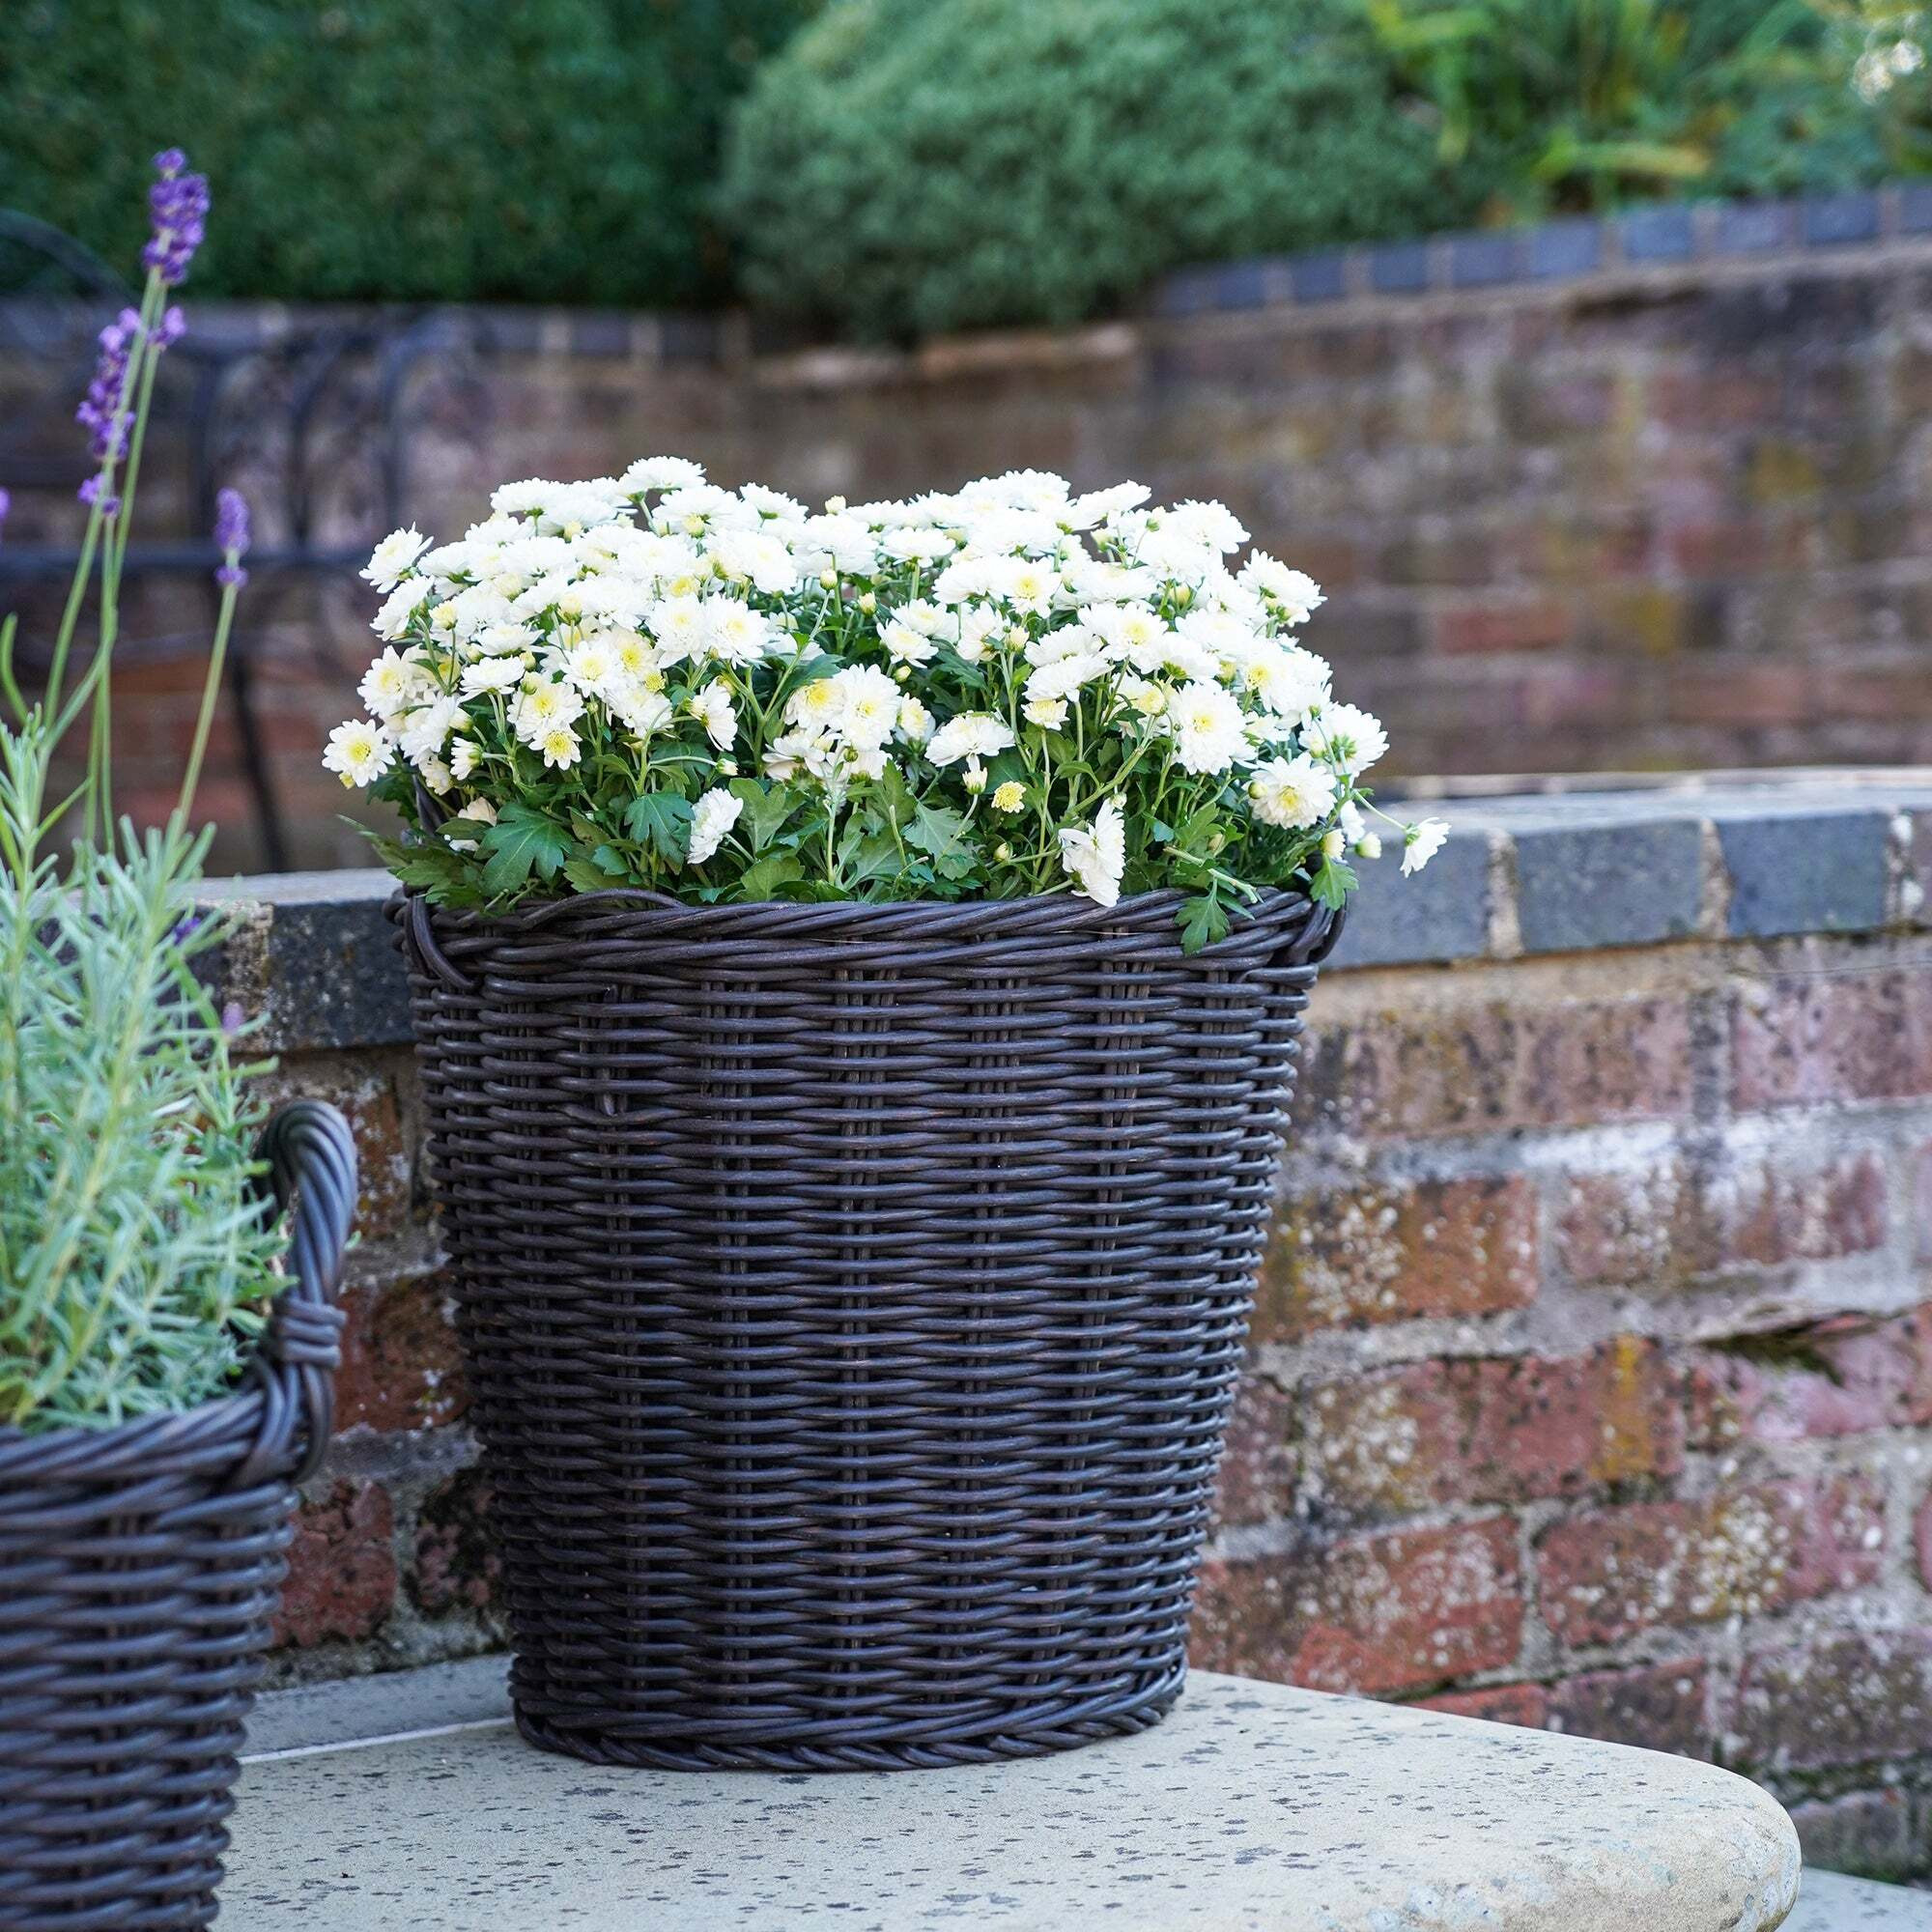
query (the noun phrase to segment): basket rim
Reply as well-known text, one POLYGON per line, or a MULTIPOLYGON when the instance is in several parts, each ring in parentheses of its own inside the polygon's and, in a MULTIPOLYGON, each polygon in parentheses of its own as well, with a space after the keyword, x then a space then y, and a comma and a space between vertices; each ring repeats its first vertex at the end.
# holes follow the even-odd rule
MULTIPOLYGON (((627 912, 724 932, 751 925, 803 936, 844 925, 885 932, 906 929, 988 927, 999 930, 1104 930, 1166 921, 1192 895, 1171 887, 1127 896, 1107 907, 1071 891, 997 898, 867 900, 770 900, 694 903, 646 888, 623 887, 526 900, 503 911, 435 905, 421 889, 398 885, 389 902, 392 916, 426 916, 443 931, 524 936, 567 923, 573 916, 627 912)), ((1264 886, 1253 900, 1229 903, 1232 936, 1258 920, 1321 915, 1329 911, 1300 891, 1264 886)))

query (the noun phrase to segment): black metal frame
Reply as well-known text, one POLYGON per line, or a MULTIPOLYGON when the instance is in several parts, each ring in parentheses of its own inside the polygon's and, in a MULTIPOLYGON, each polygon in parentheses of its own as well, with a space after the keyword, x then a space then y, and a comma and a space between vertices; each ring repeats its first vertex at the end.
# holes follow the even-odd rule
MULTIPOLYGON (((462 421, 467 438, 481 430, 489 403, 478 364, 488 350, 486 326, 460 311, 412 309, 360 313, 267 336, 216 313, 169 351, 156 399, 157 417, 185 425, 186 492, 194 532, 211 530, 218 489, 238 483, 249 497, 259 538, 248 557, 251 585, 231 647, 226 680, 269 868, 287 867, 287 837, 255 703, 255 679, 277 610, 298 590, 353 582, 374 540, 407 520, 413 433, 432 414, 462 421), (357 502, 344 513, 345 483, 361 489, 357 502)), ((0 209, 0 358, 45 369, 37 408, 0 426, 0 485, 14 492, 75 489, 91 470, 78 429, 65 420, 85 384, 100 323, 135 293, 72 238, 30 217, 0 209)), ((220 558, 212 541, 181 534, 170 541, 128 543, 125 576, 200 580, 209 622, 191 633, 124 639, 116 662, 136 663, 205 650, 219 597, 212 577, 220 558)), ((23 589, 70 577, 79 558, 75 547, 0 542, 0 611, 12 607, 23 589)), ((331 623, 324 622, 317 647, 323 668, 341 674, 331 623)), ((47 640, 22 637, 21 662, 44 661, 47 640)))

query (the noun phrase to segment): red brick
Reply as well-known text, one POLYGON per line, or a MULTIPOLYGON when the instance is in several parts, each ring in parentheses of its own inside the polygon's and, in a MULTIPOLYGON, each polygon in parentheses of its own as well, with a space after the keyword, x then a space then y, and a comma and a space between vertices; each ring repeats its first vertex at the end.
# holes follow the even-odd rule
POLYGON ((1217 1481, 1213 1520, 1220 1526, 1250 1525, 1282 1518, 1290 1501, 1294 1463, 1289 1440, 1295 1406, 1280 1386, 1251 1367, 1238 1386, 1217 1481))
POLYGON ((1684 1755, 1709 1756, 1712 1743, 1710 1719, 1707 1715, 1706 1666, 1702 1660, 1581 1674, 1551 1686, 1548 1694, 1548 1727, 1563 1732, 1684 1755))
POLYGON ((1928 1495, 1920 1504, 1915 1516, 1915 1547, 1919 1577, 1923 1587, 1932 1593, 1932 1493, 1928 1495))
POLYGON ((1932 1143, 1919 1151, 1914 1170, 1912 1211, 1914 1224, 1917 1232, 1916 1250, 1917 1258, 1922 1262, 1932 1262, 1932 1143))
POLYGON ((448 1307, 453 1285, 446 1273, 412 1274, 344 1290, 342 1304, 346 1318, 342 1365, 337 1377, 335 1425, 338 1432, 360 1427, 381 1431, 412 1430, 454 1421, 468 1408, 468 1397, 460 1352, 448 1307))
POLYGON ((487 1529, 489 1487, 480 1469, 472 1466, 444 1481, 426 1497, 418 1514, 409 1586, 411 1596, 422 1612, 436 1617, 456 1609, 486 1610, 495 1604, 500 1585, 500 1565, 487 1529))
POLYGON ((1847 1476, 1815 1490, 1793 1484, 1770 1484, 1725 1492, 1706 1500, 1626 1505, 1581 1516, 1553 1526, 1537 1545, 1540 1605, 1545 1619, 1561 1640, 1574 1645, 1618 1642, 1650 1628, 1718 1622, 1856 1587, 1876 1576, 1883 1548, 1883 1500, 1867 1479, 1847 1476))
POLYGON ((1202 1666, 1331 1690, 1379 1693, 1423 1688, 1507 1665, 1517 1658, 1524 1610, 1514 1522, 1496 1518, 1473 1523, 1352 1539, 1293 1556, 1212 1560, 1205 1568, 1194 1632, 1194 1655, 1202 1666))
POLYGON ((1790 1171, 1757 1159, 1735 1162, 1673 1159, 1635 1173, 1576 1176, 1566 1181, 1555 1239, 1557 1259, 1572 1279, 1582 1286, 1615 1285, 1665 1290, 1719 1269, 1833 1259, 1877 1248, 1889 1238, 1886 1167, 1875 1155, 1845 1155, 1824 1169, 1790 1171))
POLYGON ((1417 1317, 1465 1317, 1524 1306, 1536 1295, 1536 1201, 1528 1180, 1520 1176, 1320 1191, 1290 1204, 1264 1264, 1256 1323, 1259 1336, 1282 1338, 1350 1321, 1386 1322, 1417 1317))
POLYGON ((342 1110, 356 1142, 359 1187, 355 1230, 361 1240, 373 1240, 395 1233, 410 1220, 413 1196, 413 1155, 398 1085, 398 1065, 370 1065, 370 1057, 329 1054, 291 1060, 258 1084, 270 1107, 298 1096, 323 1099, 342 1110))
POLYGON ((1788 1648, 1761 1651, 1747 1658, 1741 1682, 1737 1725, 1740 1756, 1753 1768, 1809 1770, 1922 1753, 1932 1733, 1932 1629, 1918 1628, 1885 1633, 1843 1633, 1788 1648))
POLYGON ((1466 1691, 1447 1693, 1420 1700, 1418 1706, 1453 1715, 1533 1729, 1545 1728, 1548 1713, 1548 1697, 1544 1687, 1531 1683, 1520 1683, 1466 1691))
POLYGON ((1652 1344, 1620 1337, 1588 1355, 1550 1361, 1533 1357, 1426 1362, 1379 1376, 1323 1384, 1309 1392, 1303 1408, 1308 1476, 1320 1502, 1348 1508, 1413 1510, 1462 1502, 1509 1502, 1548 1495, 1572 1495, 1611 1483, 1673 1473, 1681 1466, 1684 1428, 1678 1378, 1652 1344))
POLYGON ((1684 1117, 1690 1110, 1693 1092, 1692 1027, 1688 1001, 1674 997, 1530 1006, 1494 1000, 1445 1012, 1380 1014, 1350 1024, 1325 1026, 1313 1035, 1302 1062, 1294 1112, 1303 1132, 1335 1130, 1361 1136, 1427 1136, 1684 1117))
POLYGON ((1551 599, 1540 598, 1531 601, 1483 604, 1443 611, 1435 621, 1435 639, 1436 649, 1451 655, 1491 654, 1557 647, 1570 639, 1575 620, 1569 606, 1551 599))
POLYGON ((337 1481, 324 1496, 302 1502, 298 1515, 295 1539, 289 1554, 290 1571, 275 1622, 275 1642, 306 1647, 332 1638, 362 1640, 372 1635, 387 1617, 397 1593, 398 1572, 392 1543, 394 1524, 390 1496, 378 1483, 337 1481))
POLYGON ((1792 975, 1741 992, 1735 1000, 1732 1025, 1733 1100, 1741 1110, 1835 1101, 1911 1097, 1932 1093, 1932 971, 1920 961, 1907 967, 1792 975))
POLYGON ((1774 1443, 1831 1437, 1932 1423, 1932 1306, 1897 1318, 1838 1317, 1702 1353, 1691 1368, 1691 1405, 1696 1446, 1722 1449, 1743 1441, 1774 1443))

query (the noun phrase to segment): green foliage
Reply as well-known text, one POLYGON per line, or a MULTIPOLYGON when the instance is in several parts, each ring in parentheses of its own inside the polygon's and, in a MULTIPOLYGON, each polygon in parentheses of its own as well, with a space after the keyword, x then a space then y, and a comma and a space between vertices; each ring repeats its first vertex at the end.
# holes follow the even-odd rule
POLYGON ((54 735, 35 713, 17 730, 0 728, 0 1424, 32 1429, 111 1425, 139 1414, 191 1407, 227 1386, 277 1284, 272 1265, 283 1237, 258 1201, 252 1147, 259 1121, 219 1015, 192 967, 221 937, 220 922, 190 917, 191 890, 208 841, 174 823, 140 839, 126 827, 119 852, 76 845, 65 873, 47 852, 46 775, 54 735))
POLYGON ((642 304, 679 304, 718 295, 722 260, 702 218, 723 107, 757 61, 810 12, 812 0, 6 0, 0 14, 0 199, 73 232, 110 259, 125 259, 138 240, 147 154, 187 138, 212 180, 215 219, 193 277, 200 293, 295 298, 497 298, 642 304))
POLYGON ((1851 185, 1885 171, 1878 121, 1857 95, 1840 48, 1810 0, 1364 0, 1381 45, 1403 81, 1429 102, 1438 126, 1438 154, 1451 168, 1471 164, 1500 185, 1489 212, 1494 219, 1526 219, 1559 209, 1606 209, 1631 199, 1683 191, 1750 194, 1851 185))
POLYGON ((1181 264, 1455 226, 1474 216, 1492 186, 1475 168, 1443 169, 1430 121, 1410 111, 1357 0, 1255 0, 1236 8, 1181 0, 841 0, 765 65, 730 122, 721 206, 743 243, 743 283, 754 299, 883 337, 1015 322, 1071 322, 1131 298, 1151 276, 1181 264))

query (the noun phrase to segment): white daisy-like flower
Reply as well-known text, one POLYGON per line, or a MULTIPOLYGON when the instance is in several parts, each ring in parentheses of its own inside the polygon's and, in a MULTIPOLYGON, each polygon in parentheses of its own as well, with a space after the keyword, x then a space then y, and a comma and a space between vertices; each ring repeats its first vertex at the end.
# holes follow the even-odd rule
POLYGON ((705 603, 704 642, 708 652, 726 664, 736 667, 754 663, 770 654, 776 641, 771 621, 735 598, 714 598, 705 603))
POLYGON ((837 687, 839 700, 836 730, 847 745, 868 752, 882 747, 897 724, 903 696, 894 679, 874 666, 850 666, 839 670, 828 682, 837 687))
POLYGON ((541 753, 546 768, 568 769, 577 762, 581 753, 581 740, 569 724, 554 724, 537 739, 535 747, 541 753))
POLYGON ((934 727, 934 722, 928 708, 916 696, 905 695, 900 699, 896 727, 898 735, 911 744, 923 744, 930 736, 934 727))
POLYGON ((425 696, 434 684, 424 667, 409 655, 391 648, 384 651, 371 663, 358 686, 358 695, 368 712, 391 726, 402 709, 425 696))
POLYGON ((1238 573, 1238 581, 1247 588, 1277 608, 1284 621, 1292 627, 1305 623, 1315 610, 1326 601, 1314 580, 1302 572, 1287 566, 1265 553, 1252 552, 1238 573))
POLYGON ((482 753, 475 741, 466 736, 458 735, 451 742, 449 759, 452 776, 459 782, 464 781, 473 775, 481 761, 482 753))
POLYGON ((488 693, 506 693, 521 684, 526 669, 520 657, 483 657, 465 667, 458 677, 463 695, 473 697, 488 693))
POLYGON ((346 787, 366 787, 385 771, 395 749, 389 735, 382 726, 365 720, 349 720, 331 731, 322 759, 326 768, 338 774, 346 787))
POLYGON ((692 865, 700 865, 716 854, 743 810, 743 800, 726 789, 713 787, 702 794, 694 806, 688 858, 692 865))
POLYGON ((1226 771, 1247 746, 1245 721, 1237 700, 1220 685, 1197 680, 1184 685, 1168 700, 1167 715, 1178 762, 1191 774, 1213 774, 1226 771))
POLYGON ((426 600, 425 588, 418 582, 412 582, 401 585, 388 596, 372 620, 371 627, 382 639, 390 643, 401 639, 407 633, 412 621, 426 600))
POLYGON ((668 726, 674 717, 673 707, 663 692, 644 682, 627 680, 614 687, 606 701, 612 714, 637 740, 645 741, 668 726))
POLYGON ((1401 868, 1404 875, 1411 875, 1421 870, 1442 846, 1450 829, 1448 822, 1438 818, 1428 818, 1405 828, 1404 849, 1401 868))
POLYGON ((526 681, 510 718, 517 736, 533 749, 541 749, 544 738, 554 729, 567 729, 582 715, 583 700, 569 685, 537 676, 526 681))
POLYGON ((1101 805, 1091 828, 1063 828, 1058 836, 1063 865, 1074 883, 1075 892, 1105 907, 1118 903, 1124 866, 1124 818, 1119 802, 1110 798, 1101 805))
POLYGON ((934 766, 943 769, 965 758, 983 758, 1014 746, 1015 738, 1007 722, 990 713, 961 713, 937 727, 925 746, 925 754, 934 766))
POLYGON ((1069 707, 1065 697, 1045 697, 1041 698, 1029 698, 1022 704, 1022 715, 1028 724, 1049 730, 1059 730, 1065 723, 1069 707))
POLYGON ((1303 738, 1353 777, 1373 765, 1388 749, 1386 730, 1375 716, 1359 707, 1344 704, 1321 704, 1303 728, 1303 738))
POLYGON ((638 497, 649 492, 687 488, 705 482, 705 473, 701 466, 686 459, 668 456, 641 458, 629 467, 618 480, 618 490, 627 497, 638 497))
POLYGON ((738 716, 729 687, 722 680, 714 680, 691 696, 688 706, 691 715, 702 724, 714 748, 722 752, 729 749, 734 741, 738 726, 738 716))
POLYGON ((392 532, 377 545, 361 576, 378 590, 386 593, 393 590, 405 574, 429 546, 429 540, 412 526, 392 532))
POLYGON ((1269 643, 1246 663, 1241 671, 1242 683, 1275 718, 1290 725, 1300 723, 1316 706, 1325 706, 1329 700, 1330 668, 1324 660, 1301 647, 1269 643))
POLYGON ((1263 825, 1298 830, 1320 823, 1333 808, 1338 787, 1332 768, 1304 753, 1291 758, 1276 758, 1257 767, 1251 775, 1248 790, 1254 815, 1263 825))
POLYGON ((463 716, 462 700, 454 695, 441 695, 412 708, 405 714, 395 732, 398 744, 407 759, 419 767, 431 758, 440 758, 452 731, 463 716))
POLYGON ((937 646, 927 635, 900 619, 890 620, 882 629, 879 639, 895 662, 916 666, 925 664, 936 654, 937 646))

